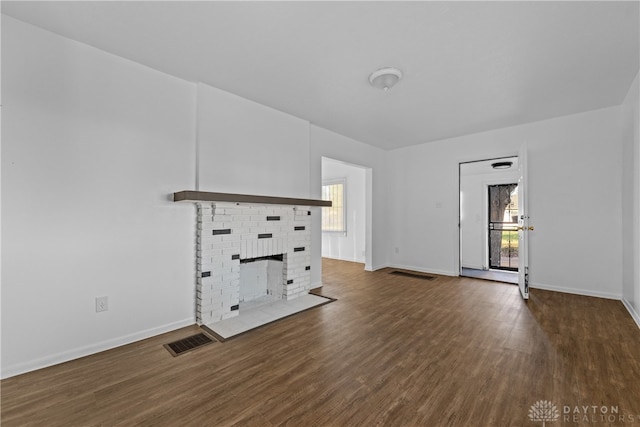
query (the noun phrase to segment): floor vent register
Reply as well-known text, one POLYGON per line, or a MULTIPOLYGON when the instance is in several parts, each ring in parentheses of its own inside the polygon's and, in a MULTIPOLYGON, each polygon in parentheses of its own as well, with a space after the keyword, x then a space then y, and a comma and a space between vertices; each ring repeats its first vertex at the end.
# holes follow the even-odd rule
POLYGON ((211 338, 204 333, 200 333, 195 335, 187 337, 183 339, 164 345, 164 346, 174 357, 196 349, 201 347, 216 342, 211 338))

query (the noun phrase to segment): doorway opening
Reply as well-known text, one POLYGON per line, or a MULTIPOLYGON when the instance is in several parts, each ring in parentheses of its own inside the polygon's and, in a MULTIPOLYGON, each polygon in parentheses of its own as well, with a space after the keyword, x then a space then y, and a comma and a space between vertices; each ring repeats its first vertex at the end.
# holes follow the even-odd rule
POLYGON ((488 204, 489 208, 488 217, 488 239, 489 261, 489 269, 503 270, 508 271, 518 271, 518 184, 512 184, 488 185, 488 204))
POLYGON ((333 207, 322 209, 321 248, 321 254, 323 258, 329 258, 365 264, 365 270, 372 270, 371 250, 372 228, 371 212, 372 208, 372 168, 325 157, 322 157, 321 181, 322 187, 322 199, 333 201, 333 207))
POLYGON ((519 176, 518 165, 518 157, 491 159, 464 163, 460 163, 460 204, 459 241, 460 275, 464 276, 516 284, 518 283, 518 183, 519 176))

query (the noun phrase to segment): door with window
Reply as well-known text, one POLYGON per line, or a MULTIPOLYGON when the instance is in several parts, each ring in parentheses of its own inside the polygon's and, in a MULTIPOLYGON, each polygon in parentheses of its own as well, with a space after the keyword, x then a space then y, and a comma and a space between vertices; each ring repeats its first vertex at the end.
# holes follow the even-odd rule
POLYGON ((511 184, 488 185, 488 242, 489 268, 493 269, 513 271, 518 271, 519 257, 518 222, 518 184, 515 183, 511 184))

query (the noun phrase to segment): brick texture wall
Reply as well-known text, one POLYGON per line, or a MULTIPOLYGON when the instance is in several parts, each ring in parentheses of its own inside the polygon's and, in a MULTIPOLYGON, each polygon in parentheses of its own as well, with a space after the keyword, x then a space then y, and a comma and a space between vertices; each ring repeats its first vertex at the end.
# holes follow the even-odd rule
POLYGON ((306 206, 272 205, 252 204, 222 203, 197 203, 198 230, 197 235, 197 289, 196 316, 198 324, 208 324, 238 315, 240 299, 240 261, 246 259, 283 255, 283 267, 282 284, 273 291, 276 298, 289 300, 308 292, 310 285, 310 254, 311 232, 310 209, 306 206))

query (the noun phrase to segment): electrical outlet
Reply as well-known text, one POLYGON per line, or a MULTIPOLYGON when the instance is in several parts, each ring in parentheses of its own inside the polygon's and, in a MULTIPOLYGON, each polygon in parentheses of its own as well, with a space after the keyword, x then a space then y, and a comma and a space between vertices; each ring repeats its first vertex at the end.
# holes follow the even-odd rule
POLYGON ((395 247, 395 253, 398 254, 399 252, 399 247, 395 247))
POLYGON ((108 299, 107 295, 102 297, 96 297, 95 300, 95 308, 96 312, 101 312, 108 311, 108 299))

